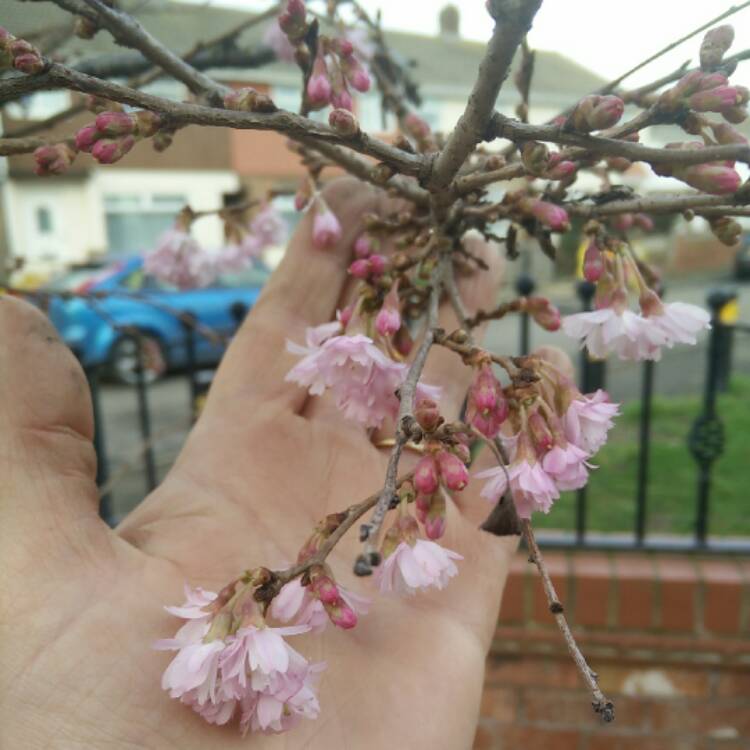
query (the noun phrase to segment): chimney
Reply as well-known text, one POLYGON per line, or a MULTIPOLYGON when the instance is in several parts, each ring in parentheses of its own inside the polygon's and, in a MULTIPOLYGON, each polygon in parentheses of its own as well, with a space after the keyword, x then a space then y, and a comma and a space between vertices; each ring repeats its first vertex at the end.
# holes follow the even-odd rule
POLYGON ((441 9, 439 16, 439 27, 440 35, 444 37, 455 38, 459 38, 459 28, 460 16, 458 7, 453 4, 448 4, 441 9))

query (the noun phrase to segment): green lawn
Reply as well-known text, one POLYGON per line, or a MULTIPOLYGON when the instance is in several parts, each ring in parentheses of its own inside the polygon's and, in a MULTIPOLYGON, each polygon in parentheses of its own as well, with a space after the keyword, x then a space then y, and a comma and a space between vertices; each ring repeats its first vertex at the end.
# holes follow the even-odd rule
MULTIPOLYGON (((647 510, 647 532, 686 534, 693 532, 695 519, 697 470, 695 462, 687 447, 687 436, 694 419, 701 411, 700 397, 659 397, 653 403, 650 475, 647 510)), ((750 535, 750 378, 734 378, 730 391, 719 396, 717 410, 725 429, 725 447, 723 455, 714 463, 708 533, 720 535, 750 535)), ((588 529, 599 531, 632 531, 634 524, 640 402, 632 402, 625 406, 612 431, 608 443, 593 460, 600 467, 592 473, 588 495, 588 529)), ((535 527, 570 530, 574 527, 575 493, 565 493, 555 505, 548 516, 534 515, 535 527)))

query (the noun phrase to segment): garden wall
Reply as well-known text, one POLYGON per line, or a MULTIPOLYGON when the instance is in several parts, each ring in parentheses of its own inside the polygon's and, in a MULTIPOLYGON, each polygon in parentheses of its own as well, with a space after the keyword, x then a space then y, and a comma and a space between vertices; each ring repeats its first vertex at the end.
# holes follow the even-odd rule
POLYGON ((629 553, 609 554, 548 552, 545 557, 575 633, 593 669, 598 672, 602 689, 616 704, 616 723, 604 726, 591 711, 590 702, 550 614, 536 572, 521 553, 515 558, 508 582, 494 644, 488 661, 482 710, 474 750, 734 750, 750 747, 750 561, 732 558, 710 559, 629 553))

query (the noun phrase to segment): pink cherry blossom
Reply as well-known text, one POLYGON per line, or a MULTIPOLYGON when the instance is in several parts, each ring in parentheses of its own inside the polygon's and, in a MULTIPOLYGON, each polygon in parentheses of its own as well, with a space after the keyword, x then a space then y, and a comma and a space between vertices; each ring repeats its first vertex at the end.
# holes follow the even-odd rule
POLYGON ((277 209, 270 203, 264 203, 252 219, 249 226, 250 234, 256 238, 260 242, 263 247, 268 247, 282 245, 286 241, 288 233, 288 228, 284 220, 277 209))
POLYGON ((190 234, 176 227, 162 235, 154 249, 144 257, 144 270, 156 277, 183 289, 206 286, 213 282, 220 269, 217 257, 213 257, 206 252, 190 234))
MULTIPOLYGON (((359 334, 351 336, 332 336, 317 344, 312 342, 316 334, 308 331, 306 348, 288 341, 287 350, 303 358, 288 372, 285 380, 295 382, 308 389, 311 395, 320 395, 329 388, 345 417, 368 427, 379 427, 387 416, 395 416, 398 410, 398 400, 395 393, 406 377, 408 366, 404 363, 397 363, 385 355, 369 337, 359 334)), ((417 388, 417 398, 439 399, 439 389, 420 383, 417 388)))
POLYGON ((611 402, 607 393, 600 389, 595 392, 572 400, 563 417, 564 432, 567 439, 592 455, 597 452, 606 441, 608 432, 613 426, 613 417, 619 414, 619 404, 611 402))
POLYGON ((647 319, 653 323, 662 333, 665 337, 666 346, 670 347, 677 343, 695 345, 697 342, 696 333, 710 328, 710 314, 702 308, 691 304, 680 302, 662 303, 660 314, 649 315, 647 319))
POLYGON ((417 589, 434 587, 440 589, 446 586, 450 578, 459 572, 454 560, 463 560, 462 556, 431 541, 417 539, 412 545, 403 540, 376 570, 376 578, 381 592, 393 592, 401 594, 413 594, 417 589))
MULTIPOLYGON (((299 579, 294 579, 283 586, 281 590, 271 603, 270 612, 273 617, 282 622, 294 621, 298 625, 307 625, 314 633, 324 630, 331 617, 320 598, 311 593, 308 587, 302 586, 299 579)), ((337 595, 355 616, 354 621, 356 625, 356 614, 366 614, 369 609, 370 600, 352 592, 337 584, 337 595)), ((351 619, 338 621, 332 620, 338 626, 347 625, 351 627, 351 619)), ((335 601, 330 603, 336 605, 335 601)))
POLYGON ((573 443, 554 445, 544 456, 541 463, 544 470, 554 482, 559 490, 564 491, 579 489, 585 485, 588 479, 588 465, 586 461, 588 454, 573 443))
POLYGON ((563 318, 562 325, 563 332, 570 337, 580 339, 593 357, 604 358, 611 351, 616 352, 621 359, 636 360, 659 360, 661 356, 661 347, 667 343, 667 336, 661 328, 648 319, 627 310, 620 312, 608 307, 593 311, 574 314, 563 318))
POLYGON ((511 462, 507 467, 499 466, 477 473, 474 477, 487 480, 480 495, 493 502, 498 502, 510 487, 513 498, 519 517, 529 519, 533 510, 548 513, 555 500, 559 498, 559 491, 554 481, 536 458, 527 433, 520 433, 514 444, 506 445, 506 451, 510 446, 512 458, 511 462))

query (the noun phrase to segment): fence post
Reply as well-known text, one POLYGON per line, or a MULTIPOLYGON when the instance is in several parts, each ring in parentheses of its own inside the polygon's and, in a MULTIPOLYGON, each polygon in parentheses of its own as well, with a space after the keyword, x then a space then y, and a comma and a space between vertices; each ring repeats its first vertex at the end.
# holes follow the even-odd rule
POLYGON ((726 393, 729 386, 732 364, 732 358, 735 330, 735 325, 738 319, 739 311, 738 296, 735 290, 722 290, 718 293, 723 295, 724 301, 717 315, 720 323, 719 330, 717 387, 720 393, 726 393))
POLYGON ((147 483, 147 491, 151 491, 157 486, 157 479, 153 446, 151 442, 151 418, 148 401, 147 386, 145 377, 143 343, 140 332, 135 331, 131 333, 135 341, 136 355, 135 369, 136 377, 136 390, 141 437, 145 446, 143 454, 144 466, 147 483))
MULTIPOLYGON (((104 426, 101 413, 101 405, 99 389, 99 365, 86 365, 84 369, 91 395, 94 426, 94 437, 93 442, 97 459, 96 480, 97 488, 105 485, 109 478, 109 465, 104 432, 104 426)), ((115 520, 112 505, 112 494, 108 492, 100 497, 99 515, 110 526, 114 526, 115 520)))
POLYGON ((709 338, 708 355, 702 414, 697 417, 688 436, 688 446, 698 466, 698 477, 696 507, 695 536, 696 543, 700 546, 705 546, 708 532, 708 515, 712 464, 722 455, 724 444, 723 424, 716 413, 716 397, 719 389, 722 343, 724 325, 721 320, 722 309, 736 298, 736 294, 718 289, 709 293, 707 303, 711 311, 711 322, 712 326, 709 338))
POLYGON ((191 420, 194 422, 197 418, 197 414, 198 410, 197 401, 200 391, 196 376, 197 361, 196 346, 196 332, 195 328, 197 319, 193 313, 186 311, 180 317, 180 322, 185 334, 185 353, 186 357, 185 364, 188 377, 191 420))
MULTIPOLYGON (((586 349, 581 352, 581 387, 584 394, 604 387, 606 378, 606 360, 591 360, 586 349)), ((577 283, 576 292, 581 302, 583 312, 592 311, 593 303, 596 287, 594 283, 583 280, 577 283)))
POLYGON ((655 362, 651 360, 646 360, 643 365, 642 371, 643 375, 642 383, 641 402, 639 425, 639 447, 637 481, 635 529, 636 544, 642 547, 645 536, 648 483, 648 475, 650 452, 652 408, 655 362))
MULTIPOLYGON (((530 322, 528 312, 522 312, 520 316, 520 356, 528 355, 530 348, 530 322)), ((535 288, 535 282, 532 276, 522 271, 516 281, 515 287, 519 296, 527 297, 532 294, 535 288)))

